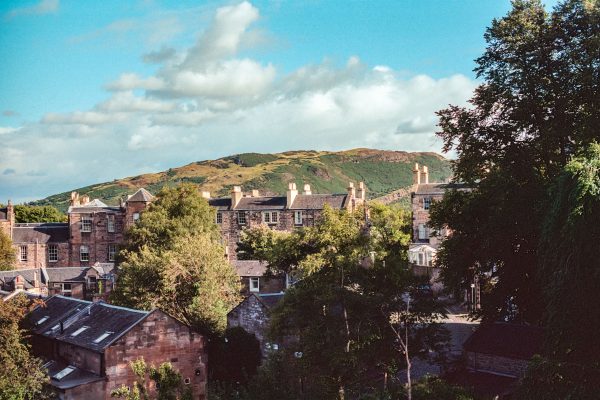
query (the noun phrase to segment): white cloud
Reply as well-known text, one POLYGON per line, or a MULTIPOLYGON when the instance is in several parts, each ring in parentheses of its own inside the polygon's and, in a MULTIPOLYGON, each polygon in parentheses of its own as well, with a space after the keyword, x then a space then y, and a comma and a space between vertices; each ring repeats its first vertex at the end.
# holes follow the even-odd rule
POLYGON ((14 133, 14 132, 18 132, 21 128, 7 127, 0 127, 0 135, 6 135, 14 133))
POLYGON ((106 89, 113 91, 127 91, 135 89, 154 90, 159 90, 165 87, 165 83, 159 78, 155 77, 143 78, 134 73, 123 73, 117 80, 110 83, 106 85, 106 89))
POLYGON ((43 117, 42 122, 48 124, 80 125, 92 126, 99 125, 121 121, 125 118, 123 115, 113 114, 108 114, 103 112, 93 111, 76 111, 76 112, 65 114, 61 114, 51 113, 47 114, 43 117))
POLYGON ((172 111, 176 108, 175 104, 153 99, 135 96, 132 91, 127 91, 125 92, 119 92, 115 94, 108 100, 99 104, 96 108, 101 111, 109 113, 112 112, 157 112, 159 113, 172 111))
POLYGON ((59 0, 41 0, 40 2, 34 5, 27 7, 17 8, 7 13, 6 17, 10 19, 18 16, 25 15, 39 15, 51 13, 58 11, 59 5, 59 0))

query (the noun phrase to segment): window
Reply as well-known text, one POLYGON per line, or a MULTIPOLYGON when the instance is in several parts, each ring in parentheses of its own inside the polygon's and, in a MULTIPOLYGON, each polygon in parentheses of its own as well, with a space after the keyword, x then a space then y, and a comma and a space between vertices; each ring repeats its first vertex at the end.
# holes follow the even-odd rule
POLYGON ((216 215, 216 222, 217 224, 221 224, 223 221, 222 214, 221 212, 217 212, 216 215))
POLYGON ((81 333, 89 328, 88 326, 83 326, 81 327, 72 333, 71 334, 70 336, 72 337, 76 337, 77 336, 81 333))
POLYGON ((63 296, 67 297, 71 297, 72 291, 72 284, 70 283, 63 283, 61 286, 61 291, 63 296))
POLYGON ((262 218, 264 223, 271 224, 277 224, 278 220, 278 212, 274 211, 266 211, 262 213, 262 218))
POLYGON ((54 375, 52 378, 53 378, 60 381, 62 379, 68 375, 69 374, 73 372, 76 368, 72 366, 68 366, 54 375))
POLYGON ((246 223, 246 215, 244 211, 238 211, 237 214, 237 221, 239 225, 245 225, 246 223))
POLYGON ((258 277, 253 277, 249 278, 249 290, 252 292, 259 292, 260 288, 259 279, 258 277))
POLYGON ((133 213, 132 218, 134 223, 137 223, 138 222, 140 218, 140 214, 138 213, 133 213))
POLYGON ((429 210, 431 203, 432 200, 431 197, 427 197, 423 198, 423 206, 424 210, 429 210))
POLYGON ((88 262, 89 260, 89 247, 85 245, 81 245, 83 246, 80 246, 80 261, 83 262, 88 262))
POLYGON ((93 342, 96 344, 99 344, 101 342, 113 333, 114 332, 109 332, 107 331, 105 332, 94 340, 93 342))
POLYGON ((57 262, 58 260, 58 245, 54 244, 49 244, 48 247, 48 261, 51 262, 57 262))
POLYGON ((426 241, 429 239, 428 236, 428 231, 427 227, 423 224, 419 224, 418 229, 418 239, 422 241, 426 241))
POLYGON ((80 231, 83 232, 91 232, 92 228, 92 219, 91 215, 83 215, 81 216, 81 220, 80 231))
POLYGON ((115 261, 116 248, 116 244, 109 244, 108 247, 108 261, 115 261))
POLYGON ((419 252, 418 255, 418 265, 425 265, 424 259, 425 257, 424 258, 424 254, 423 252, 419 252))
POLYGON ((114 233, 115 231, 115 216, 113 215, 108 215, 107 218, 107 231, 110 233, 114 233))
POLYGON ((27 261, 27 245, 20 245, 19 247, 20 251, 19 256, 20 256, 19 260, 24 262, 27 261))
POLYGON ((295 211, 294 214, 294 221, 295 225, 302 225, 303 221, 303 215, 302 211, 295 211))

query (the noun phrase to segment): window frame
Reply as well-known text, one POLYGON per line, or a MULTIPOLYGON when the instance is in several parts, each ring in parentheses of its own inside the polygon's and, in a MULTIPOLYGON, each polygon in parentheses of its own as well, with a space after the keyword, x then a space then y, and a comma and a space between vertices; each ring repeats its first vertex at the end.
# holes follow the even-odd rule
POLYGON ((246 225, 247 223, 247 219, 246 212, 244 211, 237 211, 236 218, 238 226, 239 225, 246 225))
POLYGON ((27 262, 28 260, 28 248, 27 244, 23 244, 25 245, 19 245, 19 261, 23 262, 27 262))
POLYGON ((85 233, 90 233, 92 232, 93 218, 91 214, 81 214, 80 225, 80 232, 85 233))
POLYGON ((223 216, 222 212, 216 212, 216 214, 215 218, 216 224, 222 224, 223 222, 223 216))
POLYGON ((107 245, 108 255, 107 257, 108 261, 115 261, 115 257, 117 252, 117 245, 113 243, 111 243, 107 245))
POLYGON ((58 262, 58 245, 56 244, 48 244, 47 250, 48 256, 48 262, 49 262, 53 263, 58 262))
POLYGON ((249 291, 252 292, 260 292, 260 277, 249 277, 249 291))
POLYGON ((140 213, 138 212, 134 212, 132 215, 132 220, 134 224, 138 222, 140 219, 140 213))
POLYGON ((432 197, 424 197, 423 200, 423 209, 425 210, 429 210, 432 203, 432 197))
POLYGON ((269 225, 275 225, 279 223, 279 212, 277 211, 262 211, 262 219, 263 223, 265 223, 269 225))
POLYGON ((115 233, 116 231, 116 230, 115 216, 111 214, 108 215, 107 216, 107 232, 110 233, 115 233))
POLYGON ((80 245, 80 250, 79 248, 80 256, 80 262, 89 262, 90 260, 90 253, 89 246, 87 245, 80 245), (85 259, 83 258, 84 254, 87 254, 87 258, 85 259), (84 247, 86 251, 84 253, 84 247))
POLYGON ((294 224, 297 225, 303 225, 303 211, 301 210, 297 210, 299 211, 294 211, 294 224))
POLYGON ((426 224, 419 224, 417 228, 418 232, 417 236, 419 241, 428 241, 429 239, 428 230, 426 224))
POLYGON ((61 295, 65 296, 66 297, 71 297, 72 295, 72 283, 61 283, 61 295), (67 287, 68 285, 68 289, 67 287))

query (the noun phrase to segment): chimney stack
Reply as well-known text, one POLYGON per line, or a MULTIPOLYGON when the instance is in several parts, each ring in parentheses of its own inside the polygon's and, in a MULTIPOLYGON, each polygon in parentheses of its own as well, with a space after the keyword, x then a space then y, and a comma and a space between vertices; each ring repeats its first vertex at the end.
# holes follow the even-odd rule
POLYGON ((201 191, 201 197, 205 199, 209 199, 211 198, 210 193, 209 191, 201 191))
POLYGON ((365 200, 366 198, 366 190, 364 182, 359 182, 359 185, 357 193, 357 197, 362 200, 365 200))
POLYGON ((296 183, 289 183, 288 185, 288 189, 286 194, 287 200, 287 209, 291 208, 296 196, 298 195, 298 192, 296 187, 296 183))
MULTIPOLYGON (((7 218, 9 222, 9 226, 10 224, 12 226, 15 222, 14 212, 14 208, 11 200, 9 198, 7 205, 7 218)), ((12 229, 10 229, 10 235, 12 239, 12 229)))
POLYGON ((421 178, 419 164, 417 163, 415 163, 413 170, 413 184, 415 185, 419 185, 421 182, 421 178))
POLYGON ((311 195, 312 193, 311 189, 310 184, 304 184, 303 190, 303 194, 306 195, 311 195))
POLYGON ((88 195, 83 195, 80 200, 80 204, 83 205, 84 205, 90 202, 90 199, 88 195))
POLYGON ((420 176, 421 176, 420 179, 421 183, 426 184, 430 183, 429 182, 428 166, 422 166, 422 168, 420 176))
POLYGON ((253 189, 251 193, 251 196, 254 197, 259 197, 259 190, 255 189, 253 189))
POLYGON ((354 185, 354 183, 353 182, 349 182, 349 187, 348 185, 347 190, 348 196, 352 199, 354 199, 356 196, 354 185))
POLYGON ((79 196, 78 192, 73 191, 71 194, 70 205, 73 206, 78 206, 79 204, 79 196))
POLYGON ((231 193, 232 204, 232 208, 236 208, 240 202, 243 196, 243 194, 240 186, 234 186, 231 193))

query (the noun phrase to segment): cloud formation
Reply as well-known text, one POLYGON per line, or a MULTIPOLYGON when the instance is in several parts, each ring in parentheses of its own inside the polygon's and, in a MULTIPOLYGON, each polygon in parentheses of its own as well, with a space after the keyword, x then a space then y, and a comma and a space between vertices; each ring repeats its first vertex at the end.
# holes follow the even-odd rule
POLYGON ((34 5, 27 7, 16 8, 7 13, 6 17, 9 19, 24 15, 37 15, 53 13, 59 10, 59 0, 41 0, 40 2, 34 5))
POLYGON ((20 190, 23 200, 96 182, 162 170, 190 162, 244 152, 273 152, 299 149, 336 150, 361 147, 414 151, 439 151, 442 145, 435 137, 436 111, 450 104, 465 104, 477 83, 461 74, 435 79, 426 75, 411 76, 383 65, 368 66, 356 55, 340 64, 326 58, 321 63, 305 65, 287 74, 281 72, 271 63, 241 55, 246 48, 257 43, 257 31, 252 27, 260 18, 259 10, 248 2, 217 9, 211 23, 186 50, 162 44, 154 51, 139 56, 156 66, 156 73, 145 76, 136 71, 125 71, 113 81, 105 84, 107 99, 88 110, 46 114, 40 121, 18 128, 0 128, 5 146, 0 162, 0 171, 12 170, 16 173, 0 176, 0 186, 20 190), (48 173, 42 179, 38 176, 40 170, 48 173))

